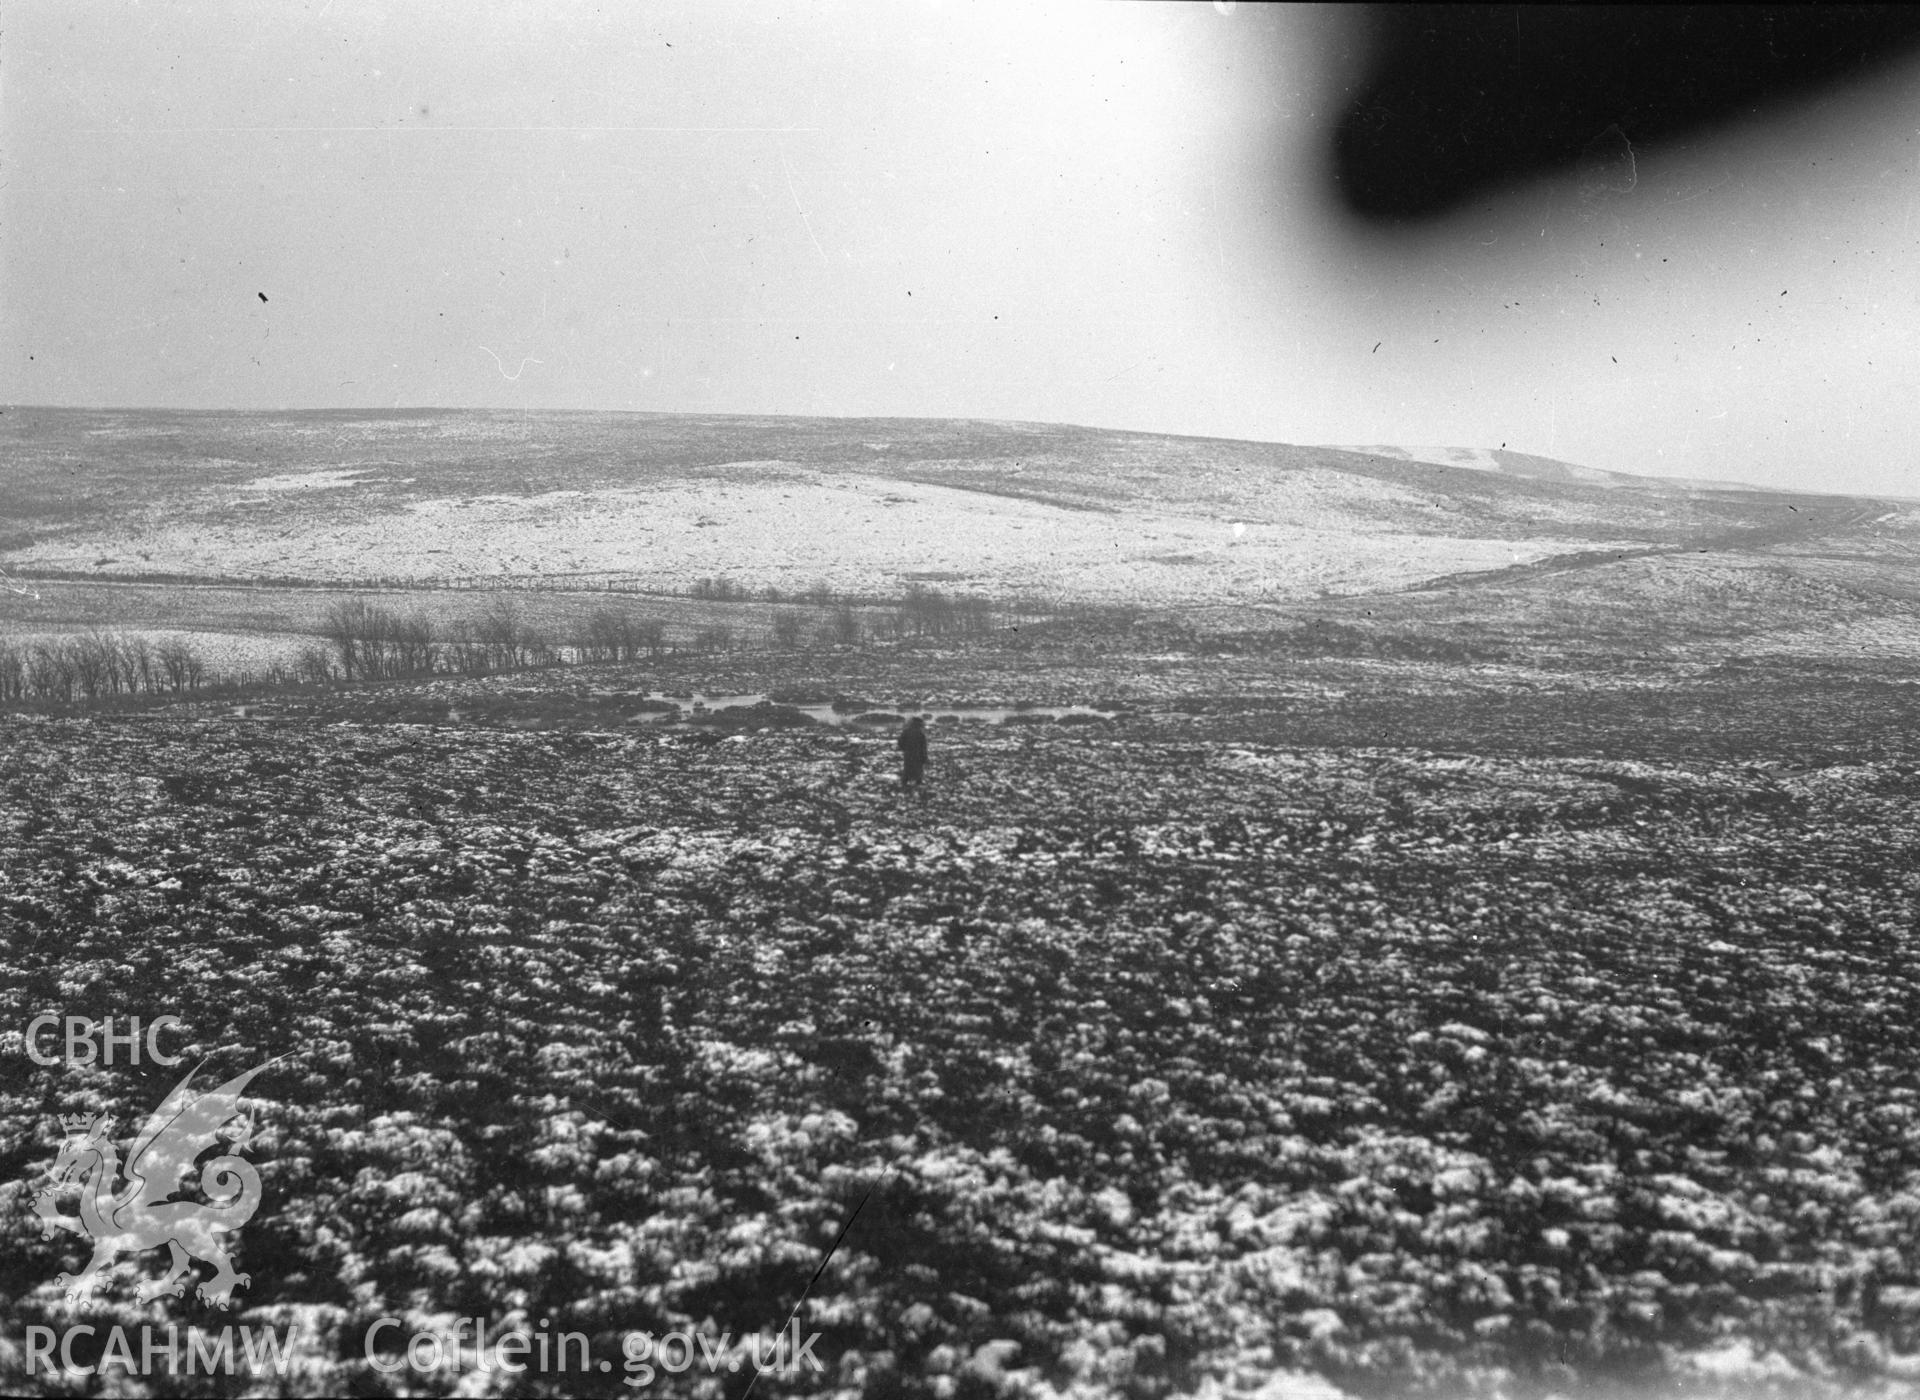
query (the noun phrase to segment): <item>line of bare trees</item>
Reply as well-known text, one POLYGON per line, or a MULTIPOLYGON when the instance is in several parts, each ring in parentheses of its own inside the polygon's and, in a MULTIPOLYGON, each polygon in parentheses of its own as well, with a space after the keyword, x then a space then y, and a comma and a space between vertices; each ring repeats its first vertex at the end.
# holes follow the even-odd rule
POLYGON ((912 582, 896 611, 901 631, 918 636, 984 632, 995 626, 995 615, 990 600, 974 595, 948 596, 938 589, 912 582))
MULTIPOLYGON (((902 599, 837 591, 823 580, 803 588, 757 587, 725 575, 697 578, 685 594, 701 601, 795 605, 775 616, 771 627, 776 640, 798 642, 811 618, 827 617, 818 638, 843 642, 858 640, 859 625, 849 627, 845 619, 868 616, 867 633, 880 636, 921 635, 988 630, 1011 619, 1053 615, 1054 605, 1007 600, 995 603, 973 595, 947 595, 920 582, 910 582, 902 599)), ((80 570, 34 567, 14 570, 20 579, 184 585, 221 589, 316 589, 384 593, 467 590, 501 586, 497 577, 373 577, 357 579, 322 579, 299 576, 265 576, 225 579, 167 572, 98 574, 80 570)), ((646 595, 656 590, 609 578, 604 586, 608 592, 646 595)), ((361 599, 349 599, 354 609, 400 616, 361 599)), ((391 638, 379 642, 380 658, 399 640, 391 638)), ((451 642, 458 627, 449 627, 437 640, 451 642)), ((407 622, 421 621, 420 613, 405 614, 407 622)), ((468 641, 486 644, 476 632, 468 641)))
POLYGON ((665 625, 657 619, 645 618, 612 609, 597 609, 575 626, 572 643, 573 658, 581 663, 627 661, 662 656, 667 650, 665 625))
POLYGON ((341 600, 326 611, 320 631, 325 643, 303 651, 297 670, 303 679, 377 679, 436 674, 476 675, 566 663, 617 662, 660 657, 669 650, 665 625, 661 621, 612 608, 594 609, 560 637, 525 614, 511 598, 498 598, 478 617, 441 624, 419 611, 403 614, 357 599, 341 600))
POLYGON ((135 694, 190 693, 197 691, 208 681, 208 668, 201 657, 185 639, 173 638, 156 643, 145 637, 94 632, 14 643, 0 638, 0 702, 38 701, 69 702, 135 694))
MULTIPOLYGON (((565 663, 603 663, 658 658, 673 650, 664 622, 615 607, 595 608, 559 637, 527 616, 511 598, 501 597, 477 618, 441 624, 419 611, 402 614, 358 598, 342 599, 327 610, 320 630, 326 645, 307 648, 295 669, 302 679, 380 679, 443 673, 472 675, 565 663)), ((844 600, 820 617, 818 609, 792 607, 776 610, 766 628, 766 640, 779 647, 853 645, 867 637, 930 636, 988 631, 998 620, 989 601, 971 596, 952 597, 915 583, 894 608, 860 609, 844 600)), ((701 655, 729 651, 752 635, 723 622, 698 626, 684 639, 688 648, 701 655)), ((713 600, 745 599, 745 592, 729 585, 709 589, 702 595, 713 600)))
POLYGON ((828 645, 857 643, 863 635, 888 638, 986 632, 1003 623, 1008 617, 1023 615, 1030 610, 1020 604, 998 607, 986 598, 968 594, 952 595, 919 582, 910 582, 903 597, 890 604, 836 593, 824 582, 790 594, 771 586, 757 591, 726 576, 699 579, 688 589, 691 596, 702 601, 791 603, 809 606, 784 608, 774 613, 769 630, 774 644, 788 648, 801 644, 809 621, 826 614, 815 633, 816 641, 828 645))
MULTIPOLYGON (((10 642, 0 637, 0 702, 81 702, 125 695, 194 693, 215 688, 406 678, 439 674, 472 676, 570 663, 632 662, 687 649, 703 656, 766 643, 784 650, 858 645, 861 641, 978 633, 1017 619, 1058 611, 1038 604, 995 605, 972 595, 953 596, 915 582, 893 605, 863 605, 818 585, 772 613, 765 626, 746 628, 711 621, 670 640, 665 622, 616 606, 595 608, 558 636, 507 596, 498 597, 478 616, 443 623, 418 610, 402 613, 357 596, 339 599, 323 615, 318 639, 259 673, 215 674, 189 643, 102 632, 10 642)), ((723 581, 703 580, 705 597, 717 601, 758 601, 750 591, 723 581)))

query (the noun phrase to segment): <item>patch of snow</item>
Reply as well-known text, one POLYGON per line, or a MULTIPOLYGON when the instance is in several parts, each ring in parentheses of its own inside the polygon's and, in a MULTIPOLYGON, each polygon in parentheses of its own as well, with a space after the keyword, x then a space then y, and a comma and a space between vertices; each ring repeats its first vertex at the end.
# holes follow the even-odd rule
POLYGON ((252 491, 271 492, 334 489, 363 484, 357 479, 367 474, 361 469, 317 469, 311 471, 259 477, 242 484, 239 489, 252 491))
POLYGON ((1447 447, 1408 447, 1388 445, 1338 447, 1334 450, 1350 451, 1433 465, 1456 467, 1471 470, 1500 473, 1504 470, 1491 449, 1447 447))
POLYGON ((1733 1339, 1713 1349, 1690 1354, 1683 1358, 1684 1364, 1693 1371, 1725 1381, 1743 1381, 1750 1382, 1792 1380, 1802 1373, 1775 1351, 1756 1356, 1752 1343, 1744 1339, 1733 1339))
MULTIPOLYGON (((1497 539, 1403 532, 1378 514, 1414 498, 1399 486, 1338 473, 1306 471, 1242 486, 1229 519, 1247 527, 1230 537, 1217 500, 1143 503, 1125 511, 1075 510, 1028 498, 853 474, 782 473, 673 481, 654 486, 421 500, 371 515, 318 520, 289 531, 285 519, 178 520, 139 532, 47 540, 11 556, 22 564, 75 568, 138 550, 149 570, 233 577, 293 575, 333 580, 535 574, 558 583, 583 576, 673 589, 716 574, 793 592, 821 580, 840 590, 890 594, 928 573, 964 574, 990 591, 1136 602, 1271 602, 1405 586, 1433 577, 1545 558, 1569 548, 1565 539, 1497 539)), ((299 474, 309 485, 347 485, 348 472, 299 474)))

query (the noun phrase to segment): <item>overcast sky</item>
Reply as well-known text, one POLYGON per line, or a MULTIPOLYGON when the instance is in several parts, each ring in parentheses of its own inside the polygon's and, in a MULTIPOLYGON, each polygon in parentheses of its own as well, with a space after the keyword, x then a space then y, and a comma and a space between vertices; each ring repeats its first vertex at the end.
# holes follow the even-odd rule
POLYGON ((204 407, 469 406, 1020 418, 1306 443, 1498 445, 1622 471, 1920 495, 1920 74, 1910 67, 1682 148, 1626 152, 1563 182, 1531 185, 1418 234, 1383 240, 1349 227, 1326 192, 1327 135, 1358 62, 1357 38, 1340 12, 1246 5, 588 3, 584 0, 9 1, 0 40, 5 162, 0 399, 15 403, 204 407))

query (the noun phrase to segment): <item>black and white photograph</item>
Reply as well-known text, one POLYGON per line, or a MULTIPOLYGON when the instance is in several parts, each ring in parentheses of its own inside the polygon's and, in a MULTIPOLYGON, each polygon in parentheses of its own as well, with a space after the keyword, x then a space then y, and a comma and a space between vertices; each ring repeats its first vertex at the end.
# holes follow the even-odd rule
POLYGON ((1892 1400, 1920 1396, 1920 8, 1837 6, 1270 5, 1202 0, 9 0, 0 11, 0 1394, 81 1397, 685 1397, 689 1400, 1892 1400))

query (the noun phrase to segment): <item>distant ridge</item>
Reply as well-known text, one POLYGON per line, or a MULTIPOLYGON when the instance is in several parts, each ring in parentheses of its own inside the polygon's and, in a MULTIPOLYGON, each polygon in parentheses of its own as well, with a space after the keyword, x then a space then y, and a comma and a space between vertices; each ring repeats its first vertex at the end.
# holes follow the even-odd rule
POLYGON ((1526 479, 1668 494, 1768 491, 1774 489, 1747 484, 1706 479, 1656 477, 1591 468, 1539 456, 1506 450, 1474 447, 1373 445, 1338 447, 1332 449, 1399 460, 1513 476, 1526 479))
POLYGON ((1790 493, 1599 471, 1505 450, 1384 446, 1346 449, 981 420, 442 410, 199 412, 27 408, 1 413, 0 566, 17 578, 257 580, 680 592, 724 576, 761 595, 801 596, 814 589, 889 598, 933 578, 955 593, 1160 606, 1268 605, 1397 591, 1470 576, 1503 579, 1537 565, 1565 570, 1679 551, 1774 548, 1869 534, 1879 555, 1907 554, 1908 515, 1877 499, 1790 493))

